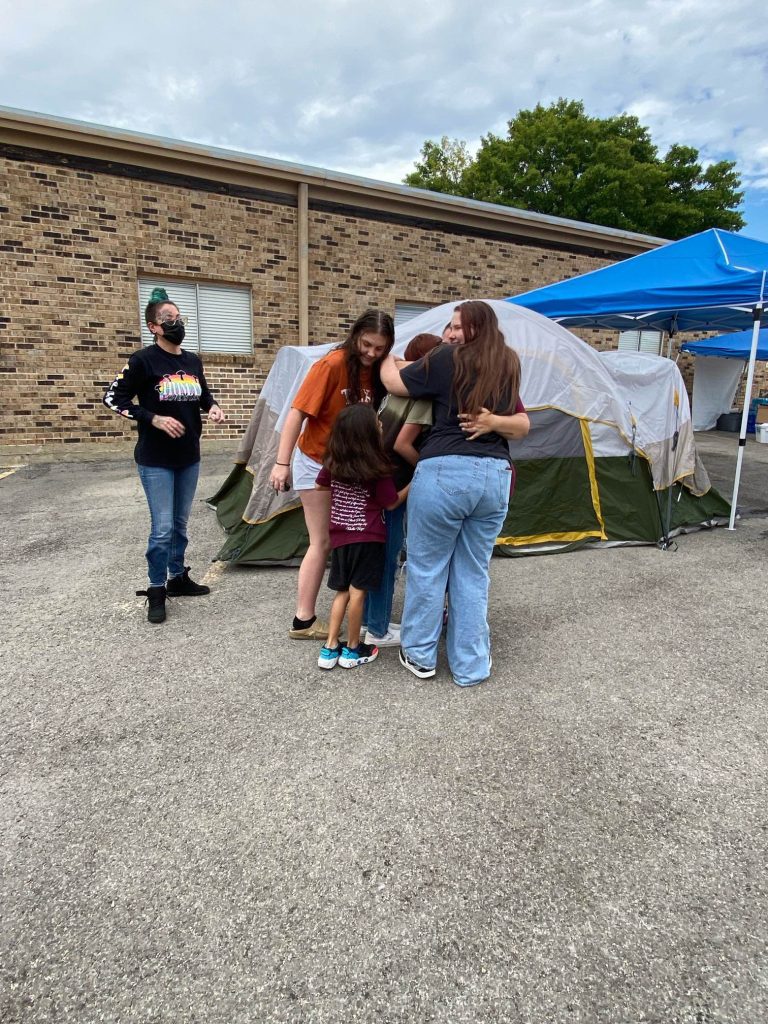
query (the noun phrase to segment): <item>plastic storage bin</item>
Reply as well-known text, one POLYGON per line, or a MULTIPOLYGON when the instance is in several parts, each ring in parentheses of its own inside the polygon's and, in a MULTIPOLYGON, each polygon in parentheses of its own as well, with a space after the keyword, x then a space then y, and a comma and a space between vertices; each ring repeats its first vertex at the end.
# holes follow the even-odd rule
POLYGON ((762 421, 766 423, 766 414, 765 407, 768 407, 768 398, 757 397, 752 399, 749 410, 747 428, 747 433, 755 433, 757 423, 758 409, 760 408, 762 421))
POLYGON ((716 424, 716 429, 720 431, 731 432, 739 432, 741 424, 742 413, 736 411, 721 414, 718 418, 716 424))

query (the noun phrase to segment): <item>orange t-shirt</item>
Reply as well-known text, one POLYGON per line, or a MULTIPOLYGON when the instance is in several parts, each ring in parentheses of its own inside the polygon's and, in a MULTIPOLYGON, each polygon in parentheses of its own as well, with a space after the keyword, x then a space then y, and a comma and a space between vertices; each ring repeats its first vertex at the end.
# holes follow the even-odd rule
MULTIPOLYGON (((348 382, 345 351, 337 349, 317 361, 310 369, 295 397, 291 407, 307 415, 303 431, 298 440, 298 446, 305 455, 317 462, 322 462, 332 426, 338 413, 348 404, 346 393, 348 382)), ((372 402, 373 398, 371 372, 369 368, 361 367, 359 380, 364 402, 372 402)))

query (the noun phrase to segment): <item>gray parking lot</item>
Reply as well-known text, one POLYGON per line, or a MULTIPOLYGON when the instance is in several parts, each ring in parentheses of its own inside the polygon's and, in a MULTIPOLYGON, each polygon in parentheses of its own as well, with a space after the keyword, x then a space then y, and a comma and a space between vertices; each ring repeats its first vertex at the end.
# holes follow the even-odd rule
MULTIPOLYGON (((742 519, 733 533, 723 529, 682 536, 673 552, 641 547, 494 561, 492 569, 493 678, 469 692, 453 687, 444 663, 435 680, 418 681, 400 669, 393 649, 365 669, 320 673, 315 645, 287 640, 296 570, 209 566, 222 538, 213 513, 197 501, 191 524, 190 564, 214 589, 209 598, 172 601, 165 625, 150 627, 135 589, 143 586, 147 509, 129 456, 95 451, 89 461, 47 461, 46 453, 6 454, 0 483, 3 677, 1 1020, 10 1022, 520 1022, 670 1024, 754 1024, 768 1019, 768 948, 766 751, 768 579, 768 447, 749 442, 745 464, 742 519)), ((728 496, 736 439, 720 435, 701 439, 704 461, 728 496)), ((212 494, 230 467, 228 451, 207 451, 198 495, 212 494)))

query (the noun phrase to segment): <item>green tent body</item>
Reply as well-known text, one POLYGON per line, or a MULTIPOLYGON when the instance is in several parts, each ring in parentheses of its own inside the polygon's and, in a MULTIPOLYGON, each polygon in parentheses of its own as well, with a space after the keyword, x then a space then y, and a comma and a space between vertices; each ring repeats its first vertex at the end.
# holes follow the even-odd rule
MULTIPOLYGON (((509 443, 517 481, 494 553, 506 556, 564 551, 585 545, 666 544, 679 532, 728 523, 729 504, 710 486, 706 471, 696 455, 687 394, 677 367, 670 360, 639 353, 599 353, 558 325, 534 313, 502 301, 492 301, 507 342, 519 352, 522 365, 522 397, 531 418, 531 432, 525 441, 509 443)), ((236 466, 210 501, 227 536, 217 559, 245 564, 297 565, 309 542, 297 494, 275 495, 268 486, 282 422, 301 381, 312 363, 331 348, 281 348, 237 453, 236 466)), ((439 333, 455 306, 452 302, 429 311, 398 327, 396 350, 402 351, 410 338, 421 332, 439 333)))
POLYGON ((237 463, 216 494, 207 503, 216 509, 218 521, 227 536, 225 542, 217 556, 217 560, 246 564, 269 565, 299 565, 308 545, 308 536, 301 505, 286 508, 265 522, 251 523, 243 520, 243 513, 249 501, 253 485, 253 477, 246 465, 237 463))

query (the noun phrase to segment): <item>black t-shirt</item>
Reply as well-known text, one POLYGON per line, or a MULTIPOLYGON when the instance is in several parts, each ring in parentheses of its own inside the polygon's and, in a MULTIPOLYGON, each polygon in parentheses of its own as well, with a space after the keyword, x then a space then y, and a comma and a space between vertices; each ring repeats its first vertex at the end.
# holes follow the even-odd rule
MULTIPOLYGON (((511 462, 507 441, 499 434, 491 432, 469 441, 460 426, 458 415, 458 401, 454 392, 454 346, 442 345, 432 350, 429 355, 401 370, 401 378, 412 398, 433 398, 434 424, 420 451, 420 459, 449 455, 462 455, 501 458, 511 462)), ((514 412, 525 412, 523 404, 518 400, 514 412)))
POLYGON ((204 377, 202 362, 196 354, 182 350, 178 355, 169 353, 155 344, 134 352, 105 393, 103 401, 107 407, 136 421, 138 425, 138 439, 134 454, 136 462, 141 465, 168 468, 183 468, 200 460, 199 439, 202 431, 201 408, 207 412, 216 403, 204 377), (185 426, 185 434, 175 439, 151 424, 152 418, 157 415, 174 417, 185 426), (138 399, 138 405, 133 403, 134 397, 138 399))

